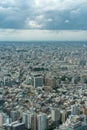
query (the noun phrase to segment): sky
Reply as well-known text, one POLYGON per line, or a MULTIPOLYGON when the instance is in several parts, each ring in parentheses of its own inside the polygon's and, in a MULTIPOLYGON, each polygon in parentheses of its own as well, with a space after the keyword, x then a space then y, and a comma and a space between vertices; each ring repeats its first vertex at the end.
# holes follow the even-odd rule
POLYGON ((38 40, 57 40, 61 41, 60 40, 87 41, 87 0, 0 0, 0 39, 1 41, 6 40, 4 41, 10 40, 14 41, 15 40, 19 41, 38 40))

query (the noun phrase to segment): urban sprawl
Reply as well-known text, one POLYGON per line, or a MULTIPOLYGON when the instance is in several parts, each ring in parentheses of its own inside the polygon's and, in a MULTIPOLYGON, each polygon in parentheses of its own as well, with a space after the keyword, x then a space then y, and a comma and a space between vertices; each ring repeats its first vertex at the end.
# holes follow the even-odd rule
POLYGON ((87 130, 87 42, 71 42, 67 41, 63 42, 55 42, 51 41, 47 42, 0 42, 0 130, 87 130))

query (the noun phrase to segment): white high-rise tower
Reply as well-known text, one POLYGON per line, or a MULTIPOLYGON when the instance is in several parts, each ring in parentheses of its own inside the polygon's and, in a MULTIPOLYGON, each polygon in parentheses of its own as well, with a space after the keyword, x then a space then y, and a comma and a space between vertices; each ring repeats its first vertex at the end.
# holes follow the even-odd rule
POLYGON ((40 113, 37 117, 37 130, 44 130, 48 128, 48 122, 47 115, 43 113, 40 113))

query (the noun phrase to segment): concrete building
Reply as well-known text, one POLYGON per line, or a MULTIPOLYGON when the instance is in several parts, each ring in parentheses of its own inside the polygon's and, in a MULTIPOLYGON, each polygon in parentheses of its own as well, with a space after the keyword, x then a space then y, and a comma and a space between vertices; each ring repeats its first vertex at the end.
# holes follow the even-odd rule
POLYGON ((25 124, 23 123, 19 123, 14 125, 13 124, 12 129, 15 130, 25 130, 25 124))
POLYGON ((3 115, 4 114, 0 113, 0 130, 2 129, 3 121, 3 115))
POLYGON ((19 112, 15 111, 11 111, 11 117, 13 122, 17 120, 18 120, 19 114, 19 112))
POLYGON ((31 128, 31 113, 27 112, 23 112, 23 121, 25 125, 26 128, 29 129, 31 128))
POLYGON ((37 130, 44 130, 48 128, 48 122, 47 115, 43 113, 39 113, 41 114, 37 115, 37 130))
POLYGON ((71 114, 74 115, 79 115, 80 111, 78 106, 79 105, 75 104, 71 106, 71 114))
POLYGON ((4 130, 25 130, 25 124, 23 123, 13 122, 9 124, 4 124, 3 127, 4 130))
POLYGON ((37 130, 37 115, 38 114, 35 113, 31 114, 31 130, 37 130))
POLYGON ((81 124, 81 122, 79 120, 78 122, 74 122, 70 124, 67 130, 87 130, 87 124, 81 124))
POLYGON ((34 75, 32 78, 32 84, 34 87, 34 88, 38 87, 42 87, 44 84, 44 80, 43 76, 39 75, 34 75))
POLYGON ((67 112, 66 111, 62 111, 61 114, 61 122, 64 123, 65 123, 65 122, 67 118, 67 112))
POLYGON ((51 112, 52 120, 52 121, 56 122, 54 121, 59 121, 60 119, 60 110, 57 108, 52 108, 51 112))
POLYGON ((53 78, 45 77, 45 86, 49 86, 53 88, 55 88, 56 84, 56 82, 55 78, 53 78))

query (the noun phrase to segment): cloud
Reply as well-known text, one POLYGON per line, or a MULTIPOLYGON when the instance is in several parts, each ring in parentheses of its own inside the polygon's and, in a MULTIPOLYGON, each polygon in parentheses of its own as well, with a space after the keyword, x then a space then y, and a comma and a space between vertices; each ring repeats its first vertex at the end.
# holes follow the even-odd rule
POLYGON ((75 31, 68 30, 64 31, 66 30, 53 30, 55 31, 51 30, 47 31, 49 30, 37 30, 39 29, 35 30, 22 30, 6 29, 0 29, 0 41, 3 40, 16 41, 14 40, 19 41, 37 41, 39 40, 44 41, 42 40, 46 41, 44 40, 49 41, 56 41, 54 40, 59 41, 66 41, 64 40, 69 41, 69 40, 72 41, 87 41, 87 31, 83 31, 73 30, 75 31))
POLYGON ((58 30, 62 29, 62 30, 66 29, 70 30, 70 29, 74 30, 78 29, 79 30, 87 30, 87 9, 86 4, 87 6, 87 0, 0 0, 0 28, 9 29, 40 29, 55 30, 59 29, 58 30))
POLYGON ((70 22, 67 18, 65 21, 65 23, 69 23, 70 22))
POLYGON ((31 20, 31 21, 27 19, 26 24, 27 22, 27 27, 32 28, 30 29, 35 29, 42 28, 42 25, 37 22, 33 20, 31 20))

